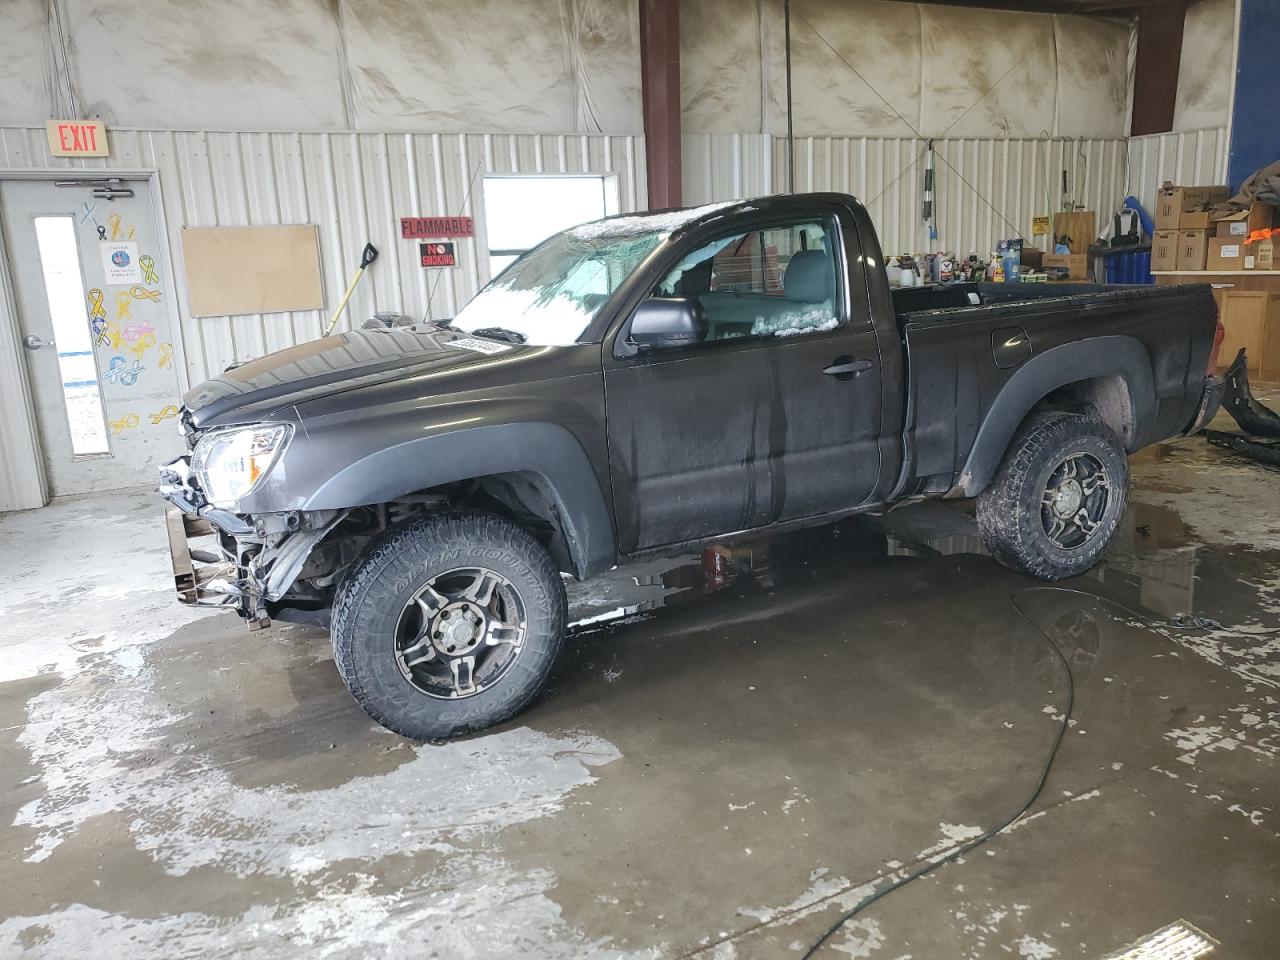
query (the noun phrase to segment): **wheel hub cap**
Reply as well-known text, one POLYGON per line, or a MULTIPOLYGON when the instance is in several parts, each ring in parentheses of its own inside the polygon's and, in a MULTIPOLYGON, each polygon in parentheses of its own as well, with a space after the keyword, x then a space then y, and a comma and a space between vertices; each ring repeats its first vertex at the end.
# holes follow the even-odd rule
POLYGON ((1078 511, 1084 498, 1081 486, 1076 480, 1067 480, 1060 485, 1055 493, 1052 508, 1059 517, 1070 518, 1078 511))
POLYGON ((432 622, 431 631, 433 645, 439 652, 447 655, 473 648, 478 644, 483 634, 484 618, 476 609, 466 605, 450 605, 432 622))

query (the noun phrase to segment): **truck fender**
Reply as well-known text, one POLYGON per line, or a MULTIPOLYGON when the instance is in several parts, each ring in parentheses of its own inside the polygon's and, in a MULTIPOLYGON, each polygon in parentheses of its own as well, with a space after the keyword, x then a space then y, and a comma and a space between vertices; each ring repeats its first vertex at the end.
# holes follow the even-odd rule
POLYGON ((610 516, 597 477, 581 444, 567 429, 547 422, 521 422, 474 427, 410 440, 372 453, 348 465, 322 484, 301 508, 305 510, 325 510, 388 502, 442 484, 500 474, 533 473, 546 480, 557 516, 552 518, 561 528, 576 576, 584 578, 607 569, 616 562, 616 549, 610 516))
POLYGON ((1077 382, 1118 375, 1127 388, 1134 426, 1130 450, 1140 447, 1145 427, 1153 422, 1156 408, 1154 382, 1147 348, 1135 338, 1124 336, 1105 336, 1067 343, 1039 353, 1021 366, 1000 390, 979 429, 972 449, 949 496, 974 497, 984 489, 998 470, 1016 430, 1038 402, 1055 389, 1077 382))

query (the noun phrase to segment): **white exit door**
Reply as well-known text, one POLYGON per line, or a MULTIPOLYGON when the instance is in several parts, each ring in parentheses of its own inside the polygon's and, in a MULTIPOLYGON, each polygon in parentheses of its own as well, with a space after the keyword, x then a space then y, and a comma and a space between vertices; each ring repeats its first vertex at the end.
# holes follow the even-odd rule
POLYGON ((16 329, 0 331, 21 344, 49 496, 66 496, 152 483, 156 464, 173 450, 178 404, 174 346, 173 306, 169 301, 166 265, 147 181, 124 181, 120 186, 134 195, 95 199, 91 183, 60 187, 49 181, 0 181, 0 221, 15 297, 16 329))

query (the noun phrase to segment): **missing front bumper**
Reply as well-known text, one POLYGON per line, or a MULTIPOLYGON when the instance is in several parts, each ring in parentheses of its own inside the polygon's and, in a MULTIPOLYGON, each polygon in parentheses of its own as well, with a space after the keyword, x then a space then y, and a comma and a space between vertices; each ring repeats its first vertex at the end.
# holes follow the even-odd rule
POLYGON ((256 598, 245 588, 241 569, 233 561, 224 559, 217 530, 208 520, 169 506, 165 516, 175 587, 179 601, 187 605, 235 609, 249 622, 250 629, 259 629, 270 625, 270 620, 262 612, 256 598))

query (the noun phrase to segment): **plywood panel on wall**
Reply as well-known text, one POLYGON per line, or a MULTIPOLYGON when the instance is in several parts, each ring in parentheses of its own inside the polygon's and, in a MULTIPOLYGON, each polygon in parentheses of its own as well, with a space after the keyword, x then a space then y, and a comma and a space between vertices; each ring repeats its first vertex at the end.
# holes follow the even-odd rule
POLYGON ((193 317, 230 316, 323 309, 324 305, 318 246, 318 227, 305 225, 192 228, 182 230, 183 255, 186 269, 188 305, 193 317))

